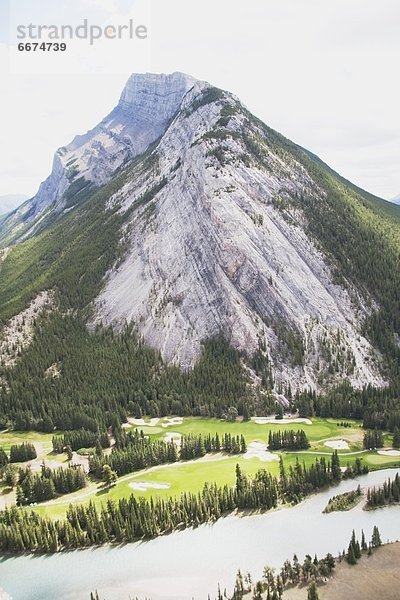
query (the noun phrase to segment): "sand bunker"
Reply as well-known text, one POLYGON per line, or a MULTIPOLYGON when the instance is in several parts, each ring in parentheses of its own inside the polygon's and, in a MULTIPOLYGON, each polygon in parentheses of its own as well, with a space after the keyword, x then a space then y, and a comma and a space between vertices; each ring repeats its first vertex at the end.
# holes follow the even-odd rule
POLYGON ((379 455, 396 457, 400 456, 400 450, 396 450, 393 449, 389 450, 379 450, 378 453, 379 455))
POLYGON ((273 417, 252 417, 251 420, 260 425, 267 424, 281 424, 300 423, 304 423, 312 426, 312 421, 307 418, 290 418, 276 419, 273 417))
POLYGON ((157 425, 160 419, 158 418, 153 418, 148 421, 143 420, 145 419, 139 418, 130 418, 128 423, 138 426, 146 426, 153 427, 157 425))
POLYGON ((256 458, 263 462, 268 462, 272 461, 279 460, 279 455, 271 453, 268 449, 267 445, 261 442, 251 442, 248 446, 247 452, 242 457, 247 460, 249 459, 256 458))
POLYGON ((343 440, 331 440, 333 441, 328 441, 324 442, 324 445, 328 447, 332 448, 336 450, 350 450, 349 446, 347 442, 343 440))
POLYGON ((167 443, 172 441, 177 444, 180 444, 182 436, 180 433, 174 432, 169 432, 165 434, 164 439, 167 443))
POLYGON ((169 418, 165 418, 162 424, 160 425, 164 428, 171 426, 181 425, 183 422, 183 418, 181 417, 173 417, 169 418))
POLYGON ((134 490, 136 491, 140 491, 144 492, 149 490, 150 489, 168 489, 170 488, 170 484, 166 483, 146 482, 139 481, 135 481, 130 483, 129 482, 129 487, 134 490))

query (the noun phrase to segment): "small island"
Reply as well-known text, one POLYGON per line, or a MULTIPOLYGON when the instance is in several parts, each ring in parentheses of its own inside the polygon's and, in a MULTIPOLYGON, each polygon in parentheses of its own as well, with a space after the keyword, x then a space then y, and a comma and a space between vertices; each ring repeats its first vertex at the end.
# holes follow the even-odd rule
POLYGON ((329 513, 337 511, 346 511, 350 510, 356 506, 360 501, 362 497, 362 491, 360 485, 358 485, 357 489, 334 496, 329 499, 328 503, 323 512, 324 513, 329 513))

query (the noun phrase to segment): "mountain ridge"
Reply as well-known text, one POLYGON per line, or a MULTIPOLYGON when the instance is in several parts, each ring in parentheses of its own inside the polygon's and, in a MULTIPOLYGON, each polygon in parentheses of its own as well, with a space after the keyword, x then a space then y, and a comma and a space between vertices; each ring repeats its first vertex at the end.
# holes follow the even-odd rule
POLYGON ((74 197, 75 202, 82 201, 99 186, 107 182, 126 163, 145 151, 150 144, 159 138, 178 109, 186 93, 194 87, 200 88, 210 85, 179 72, 168 75, 140 74, 132 74, 123 89, 118 104, 100 123, 84 134, 75 136, 71 143, 58 149, 53 158, 52 171, 46 180, 42 182, 36 195, 14 211, 4 222, 0 234, 0 243, 12 243, 26 238, 35 233, 40 217, 45 218, 46 211, 52 210, 59 214, 64 210, 70 208, 69 197, 74 197))
MULTIPOLYGON (((90 188, 87 197, 78 189, 52 211, 54 221, 66 219, 74 229, 76 211, 88 212, 92 196, 106 212, 98 217, 111 223, 114 259, 105 259, 103 271, 94 264, 89 267, 96 275, 96 287, 78 305, 91 307, 90 327, 109 324, 119 330, 132 322, 148 344, 159 350, 166 361, 191 369, 199 358, 204 341, 222 333, 234 347, 242 352, 258 379, 268 387, 321 390, 347 379, 356 387, 387 385, 387 370, 383 366, 382 349, 367 327, 379 309, 380 299, 373 267, 372 280, 365 272, 365 258, 351 245, 343 248, 340 239, 350 239, 355 225, 362 241, 372 217, 378 219, 379 233, 372 233, 388 258, 395 261, 397 245, 392 249, 388 242, 397 235, 390 211, 382 203, 340 177, 313 154, 284 138, 253 117, 234 95, 178 73, 179 88, 162 121, 165 130, 145 148, 144 153, 119 164, 106 183, 90 188)), ((388 296, 386 311, 397 310, 393 296, 399 271, 394 268, 386 284, 388 296)), ((23 243, 35 245, 40 255, 40 236, 31 236, 23 243)), ((92 259, 103 257, 100 238, 92 259)), ((136 102, 130 86, 123 103, 136 102)), ((49 284, 60 288, 60 284, 44 272, 49 284)), ((52 224, 42 234, 49 240, 52 224)), ((67 248, 75 246, 72 231, 67 248)), ((153 83, 165 76, 151 76, 153 83)), ((86 141, 75 137, 75 145, 86 141)), ((73 296, 63 285, 64 294, 73 296)))

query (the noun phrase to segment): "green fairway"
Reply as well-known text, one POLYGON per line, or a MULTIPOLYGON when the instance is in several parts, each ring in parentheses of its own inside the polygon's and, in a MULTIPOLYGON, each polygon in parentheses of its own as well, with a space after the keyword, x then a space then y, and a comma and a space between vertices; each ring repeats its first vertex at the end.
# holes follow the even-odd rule
POLYGON ((338 426, 341 420, 333 419, 312 419, 312 425, 296 422, 284 423, 278 419, 272 423, 258 424, 254 420, 229 422, 217 419, 206 419, 199 417, 185 417, 182 424, 175 424, 169 425, 167 420, 160 419, 156 426, 143 425, 133 426, 137 429, 154 438, 161 439, 170 432, 174 432, 186 435, 190 433, 206 435, 211 435, 229 433, 233 435, 243 435, 247 443, 256 440, 267 442, 270 431, 283 430, 304 430, 311 442, 334 438, 362 441, 363 432, 361 428, 361 422, 353 421, 347 421, 352 424, 351 428, 338 426))
POLYGON ((0 432, 0 446, 7 452, 9 452, 11 445, 17 444, 21 444, 25 442, 29 442, 49 452, 52 451, 52 438, 54 434, 50 434, 30 431, 7 431, 9 430, 0 432))
POLYGON ((400 467, 400 456, 396 457, 385 455, 387 456, 381 455, 374 451, 370 451, 366 457, 366 460, 371 469, 383 468, 396 467, 400 467))
MULTIPOLYGON (((219 455, 191 461, 158 466, 121 477, 115 486, 108 490, 104 490, 101 483, 91 483, 88 488, 35 508, 40 514, 55 517, 64 516, 66 509, 71 502, 86 504, 91 501, 98 505, 110 499, 115 501, 132 494, 138 497, 142 496, 146 498, 176 496, 186 491, 195 493, 200 491, 206 482, 216 482, 219 486, 226 485, 234 485, 236 464, 240 465, 242 471, 252 477, 260 469, 264 468, 275 475, 279 474, 279 460, 261 461, 257 458, 246 459, 242 456, 233 456, 219 455), (140 484, 140 489, 135 489, 135 484, 140 484), (164 486, 159 488, 153 486, 164 486)), ((329 456, 311 452, 307 453, 282 452, 285 468, 294 465, 297 459, 308 466, 315 462, 316 456, 324 456, 329 460, 329 456)), ((353 464, 359 454, 343 457, 341 462, 343 467, 348 464, 353 464)), ((360 457, 363 461, 367 459, 367 454, 361 454, 360 457)))
POLYGON ((101 484, 92 485, 88 488, 62 498, 62 504, 53 501, 45 506, 39 506, 35 509, 42 514, 46 514, 53 517, 63 515, 71 502, 78 502, 84 505, 92 501, 97 505, 110 499, 115 501, 133 494, 137 497, 143 496, 147 498, 156 496, 160 497, 179 496, 183 491, 197 492, 201 490, 206 482, 215 482, 219 485, 234 485, 235 479, 235 467, 238 462, 243 470, 250 475, 254 475, 258 469, 264 467, 277 475, 279 464, 277 460, 272 462, 262 463, 257 459, 246 460, 241 457, 231 457, 221 456, 214 460, 197 460, 154 467, 151 469, 124 476, 119 479, 116 485, 109 490, 105 490, 101 484), (131 485, 139 482, 145 484, 160 484, 168 486, 163 489, 151 488, 147 490, 137 490, 131 485))
MULTIPOLYGON (((268 443, 268 436, 270 431, 289 429, 296 430, 301 429, 306 432, 311 445, 310 450, 295 452, 274 452, 275 460, 261 460, 259 456, 230 455, 218 454, 187 462, 182 461, 171 465, 163 465, 122 476, 110 490, 104 490, 102 482, 91 480, 87 488, 51 501, 34 509, 41 513, 54 517, 63 517, 70 503, 79 503, 86 504, 92 500, 98 506, 109 499, 114 501, 132 494, 138 497, 142 496, 147 498, 177 496, 186 491, 197 492, 201 490, 206 482, 214 482, 220 485, 235 485, 235 467, 238 462, 242 470, 250 476, 254 475, 258 469, 264 468, 277 476, 279 469, 278 455, 281 454, 286 468, 294 464, 298 459, 308 465, 312 464, 318 456, 324 456, 328 459, 334 449, 324 443, 341 440, 349 446, 345 449, 339 449, 342 467, 353 463, 358 457, 372 469, 400 465, 399 457, 383 456, 374 451, 362 451, 363 430, 359 421, 346 421, 352 425, 347 427, 340 426, 340 420, 332 419, 313 419, 312 424, 295 422, 287 423, 277 420, 272 423, 258 423, 253 420, 229 422, 216 419, 207 419, 196 417, 184 418, 180 422, 167 419, 153 420, 152 425, 146 424, 135 425, 131 422, 127 429, 136 428, 155 439, 163 439, 169 434, 189 435, 189 433, 215 436, 216 432, 221 436, 226 433, 244 436, 248 447, 253 441, 268 443)), ((42 451, 44 460, 52 460, 65 461, 65 455, 51 455, 51 434, 46 434, 23 432, 7 432, 0 434, 0 445, 8 449, 11 444, 29 440, 38 445, 42 451)), ((390 435, 385 435, 385 444, 390 448, 391 439, 390 435)))
MULTIPOLYGON (((33 470, 39 471, 43 462, 51 468, 56 468, 68 463, 67 454, 57 454, 53 452, 52 438, 54 434, 61 435, 63 432, 46 433, 27 431, 2 431, 0 434, 0 448, 4 449, 8 454, 12 445, 19 445, 26 442, 32 443, 35 447, 37 454, 37 458, 28 462, 33 470)), ((26 466, 28 463, 15 463, 17 467, 22 466, 26 466)))

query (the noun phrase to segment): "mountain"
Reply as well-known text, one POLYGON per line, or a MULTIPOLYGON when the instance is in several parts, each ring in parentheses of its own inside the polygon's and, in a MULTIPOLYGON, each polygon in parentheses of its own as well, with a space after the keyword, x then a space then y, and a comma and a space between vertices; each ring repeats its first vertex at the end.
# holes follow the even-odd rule
MULTIPOLYGON (((66 394, 66 376, 57 396, 45 373, 64 369, 77 349, 92 360, 91 368, 75 354, 74 372, 87 369, 78 379, 92 398, 106 397, 104 389, 94 392, 110 365, 104 356, 112 356, 114 369, 104 384, 116 404, 121 401, 121 391, 136 364, 142 382, 130 401, 147 413, 151 402, 161 402, 170 411, 174 401, 186 403, 188 411, 209 411, 209 403, 234 404, 245 393, 239 385, 216 400, 219 387, 229 385, 241 371, 255 389, 280 391, 312 389, 323 392, 347 380, 355 389, 366 386, 385 387, 398 373, 400 318, 400 211, 389 203, 364 192, 334 172, 316 156, 278 134, 252 115, 234 95, 176 72, 171 75, 131 75, 116 107, 98 126, 56 152, 51 176, 42 183, 36 196, 6 218, 0 228, 3 251, 0 318, 4 324, 8 362, 26 376, 31 368, 23 356, 34 353, 38 394, 44 398, 43 385, 55 398, 66 394), (129 336, 140 334, 146 345, 130 349, 129 336), (47 315, 45 330, 32 328, 40 314, 47 315), (204 389, 215 377, 215 385, 206 400, 204 389), (20 362, 10 357, 16 345, 22 354, 20 362), (121 354, 119 364, 115 355, 117 342, 121 354), (216 369, 217 360, 225 361, 223 369, 216 369), (146 354, 148 347, 156 349, 157 354, 146 354), (234 366, 226 376, 227 362, 234 366), (156 380, 158 393, 151 387, 156 380)), ((85 404, 83 390, 70 380, 71 401, 85 404)), ((15 374, 6 381, 15 386, 15 374)))
POLYGON ((390 200, 392 202, 395 204, 400 205, 400 194, 390 200))
POLYGON ((142 76, 132 75, 122 92, 118 105, 94 128, 83 135, 79 135, 67 146, 59 148, 54 156, 52 171, 48 178, 41 184, 37 193, 32 200, 10 215, 4 225, 0 238, 7 242, 23 239, 33 234, 46 216, 46 212, 61 213, 88 196, 95 188, 109 180, 124 164, 147 149, 149 145, 162 135, 178 108, 184 95, 192 88, 192 94, 201 89, 202 83, 180 73, 169 75, 150 75, 142 76))
POLYGON ((24 201, 28 199, 27 195, 21 194, 9 194, 0 196, 0 216, 7 213, 21 205, 24 201))

